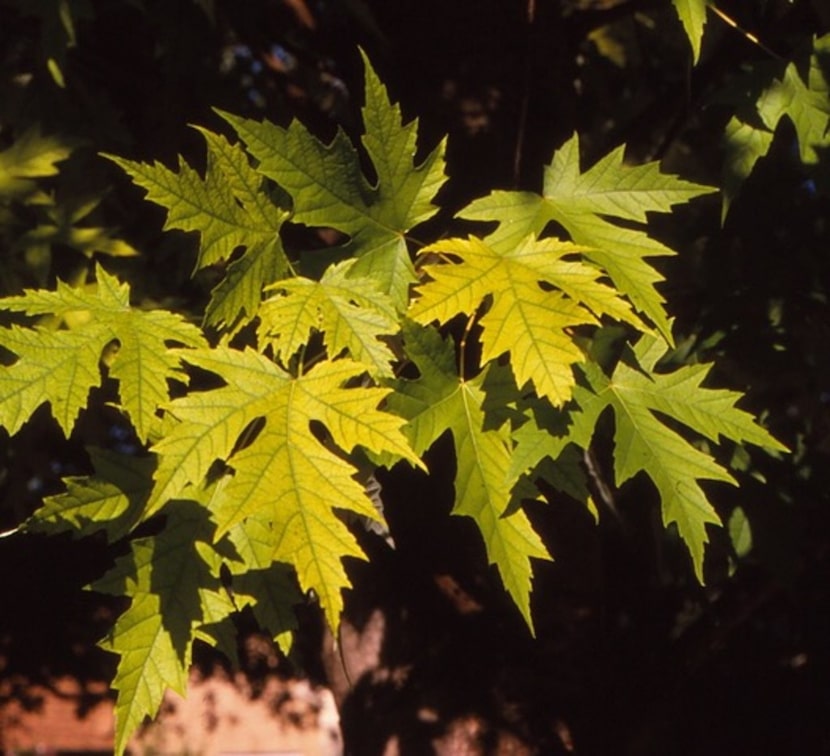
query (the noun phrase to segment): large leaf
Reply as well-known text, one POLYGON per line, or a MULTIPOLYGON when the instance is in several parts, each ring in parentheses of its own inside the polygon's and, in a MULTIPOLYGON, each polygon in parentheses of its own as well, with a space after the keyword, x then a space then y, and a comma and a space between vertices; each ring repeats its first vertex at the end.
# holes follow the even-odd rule
POLYGON ((471 381, 461 380, 455 367, 455 353, 452 343, 443 341, 434 329, 417 327, 413 323, 404 330, 407 353, 420 372, 420 379, 396 382, 396 392, 390 399, 390 406, 409 420, 405 430, 416 453, 420 454, 448 429, 452 433, 456 456, 455 501, 452 513, 471 517, 481 531, 490 563, 496 565, 506 588, 519 608, 529 627, 533 628, 530 606, 532 567, 531 559, 550 559, 549 554, 521 508, 509 511, 515 479, 510 477, 511 459, 509 426, 505 423, 492 428, 482 408, 486 398, 482 385, 484 377, 471 381))
POLYGON ((226 114, 221 114, 232 125, 251 153, 260 161, 259 170, 289 192, 294 202, 293 220, 311 226, 332 227, 350 236, 348 251, 359 259, 352 274, 374 277, 400 310, 404 309, 408 298, 408 288, 415 278, 406 243, 406 234, 410 229, 431 217, 438 210, 431 202, 444 181, 443 142, 418 165, 412 165, 417 149, 417 120, 403 126, 399 107, 390 103, 385 88, 365 59, 365 102, 362 113, 366 130, 363 142, 377 177, 374 186, 362 174, 358 153, 340 129, 330 144, 324 145, 295 120, 286 130, 268 122, 257 122, 226 114))
POLYGON ((560 224, 568 231, 575 243, 585 248, 582 254, 606 271, 620 292, 629 298, 636 308, 648 316, 667 339, 671 340, 669 322, 663 307, 664 300, 654 286, 664 278, 646 259, 650 257, 674 254, 671 250, 630 224, 645 222, 648 212, 668 212, 674 206, 716 189, 688 182, 660 172, 656 163, 631 167, 623 164, 623 147, 616 149, 585 172, 580 171, 578 136, 574 136, 555 153, 552 163, 545 168, 543 196, 525 192, 496 191, 470 204, 460 213, 464 218, 483 221, 500 220, 500 227, 486 240, 493 248, 506 249, 517 244, 530 233, 539 235, 552 220, 560 224), (615 217, 629 222, 627 228, 609 222, 605 217, 615 217))
POLYGON ((146 311, 132 309, 129 304, 129 288, 96 266, 97 287, 93 289, 73 288, 59 281, 56 291, 28 290, 22 295, 0 299, 0 308, 32 315, 56 315, 64 317, 72 313, 85 313, 85 321, 71 330, 50 330, 44 327, 24 328, 14 326, 0 332, 0 344, 19 357, 12 366, 0 368, 0 424, 14 434, 41 404, 49 401, 54 416, 66 435, 70 433, 81 409, 86 406, 89 389, 102 383, 100 365, 106 349, 116 342, 118 347, 107 358, 110 376, 118 382, 121 405, 130 418, 140 439, 146 441, 160 405, 169 400, 168 379, 185 379, 179 369, 180 359, 170 348, 170 344, 200 346, 205 343, 200 330, 176 314, 164 310, 146 311))
POLYGON ((390 391, 376 388, 343 387, 366 371, 363 366, 348 359, 321 363, 296 379, 257 354, 222 348, 181 353, 190 364, 215 372, 229 382, 226 387, 192 394, 169 404, 169 412, 181 421, 154 449, 160 457, 156 486, 148 511, 152 511, 182 490, 187 483, 201 483, 217 460, 226 461, 233 473, 222 478, 210 502, 218 537, 247 521, 270 526, 270 560, 294 565, 303 591, 315 590, 333 628, 337 626, 342 608, 341 590, 350 585, 340 558, 344 556, 364 556, 353 536, 335 514, 336 507, 374 519, 380 517, 362 487, 352 477, 358 469, 336 451, 351 452, 357 445, 377 454, 387 453, 420 465, 400 430, 403 420, 376 408, 390 391), (255 419, 262 426, 245 438, 239 437, 255 419), (314 422, 321 424, 331 441, 315 436, 314 422))
POLYGON ((244 248, 244 253, 230 264, 225 278, 214 290, 205 315, 206 324, 225 326, 232 330, 256 315, 263 287, 285 276, 289 267, 278 231, 289 214, 272 202, 265 188, 262 176, 250 166, 247 156, 239 145, 232 145, 222 136, 200 128, 207 144, 207 165, 204 179, 180 157, 177 173, 160 164, 142 164, 110 156, 111 160, 123 168, 137 184, 147 190, 148 199, 166 208, 169 212, 164 228, 200 232, 200 244, 197 268, 228 261, 238 248, 244 248))
POLYGON ((569 330, 575 325, 599 323, 597 318, 607 314, 637 325, 642 325, 627 302, 618 297, 615 291, 599 281, 603 271, 573 257, 589 251, 572 244, 554 239, 536 240, 531 234, 514 246, 490 246, 477 238, 444 240, 423 249, 422 253, 442 252, 442 259, 449 255, 461 261, 456 264, 427 264, 424 269, 432 279, 418 289, 419 297, 410 309, 410 316, 420 323, 447 322, 459 313, 474 314, 487 297, 492 297, 492 302, 482 320, 482 360, 489 362, 507 352, 519 387, 531 380, 538 394, 558 405, 569 399, 574 382, 573 366, 585 358, 569 330))

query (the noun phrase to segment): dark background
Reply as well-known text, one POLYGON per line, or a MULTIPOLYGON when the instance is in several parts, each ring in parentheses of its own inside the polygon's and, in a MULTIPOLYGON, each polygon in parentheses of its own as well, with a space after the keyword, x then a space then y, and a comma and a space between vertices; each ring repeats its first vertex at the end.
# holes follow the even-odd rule
MULTIPOLYGON (((661 528, 654 491, 640 480, 617 493, 618 518, 604 511, 598 527, 579 504, 556 498, 529 511, 557 561, 538 566, 533 598, 539 638, 532 640, 489 570, 472 524, 448 516, 452 494, 451 449, 440 441, 429 455, 432 478, 400 473, 383 477, 385 506, 398 551, 362 535, 373 562, 350 565, 356 589, 348 598, 349 621, 359 627, 376 606, 388 616, 384 664, 410 670, 404 682, 361 680, 343 705, 345 742, 354 754, 380 754, 390 734, 404 734, 413 754, 429 752, 428 742, 455 716, 474 713, 485 720, 485 753, 502 730, 513 733, 539 754, 564 752, 563 724, 577 754, 830 754, 830 545, 828 503, 830 432, 830 321, 827 308, 830 224, 824 161, 808 168, 799 163, 793 129, 786 122, 721 224, 719 198, 704 199, 652 224, 653 232, 681 253, 661 265, 680 347, 677 362, 718 359, 713 383, 748 392, 744 402, 794 453, 776 460, 753 450, 737 461, 741 489, 707 488, 725 521, 740 507, 752 529, 752 548, 739 556, 725 531, 712 531, 705 589, 694 582, 682 546, 661 528), (439 712, 437 721, 425 724, 416 715, 425 706, 439 712)), ((111 264, 128 277, 138 298, 198 314, 212 281, 189 277, 196 254, 192 237, 160 232, 164 216, 97 152, 173 164, 178 153, 194 165, 204 158, 199 137, 187 124, 223 128, 211 107, 285 123, 297 116, 324 139, 339 125, 358 134, 362 45, 406 116, 420 118, 423 150, 449 133, 447 185, 435 227, 451 229, 453 210, 494 188, 540 189, 542 164, 575 129, 581 136, 586 166, 623 142, 632 161, 662 159, 665 169, 704 183, 723 184, 721 137, 743 76, 785 65, 829 27, 822 0, 723 2, 722 9, 757 35, 780 60, 710 14, 700 64, 692 69, 687 42, 669 2, 562 0, 375 0, 181 0, 37 2, 0 0, 0 150, 33 125, 79 144, 57 177, 45 182, 61 203, 86 192, 104 195, 88 222, 116 227, 143 255, 111 264), (58 5, 74 18, 75 43, 57 12, 58 5), (54 58, 66 84, 58 87, 45 62, 54 58)), ((113 675, 113 660, 94 647, 120 606, 81 589, 110 565, 114 554, 98 541, 13 535, 0 540, 0 674, 7 681, 2 694, 27 700, 27 684, 68 673, 88 681, 113 675)), ((43 409, 12 440, 0 433, 0 530, 15 527, 67 476, 89 470, 81 442, 113 447, 125 439, 103 404, 67 442, 43 409)), ((86 261, 79 251, 60 241, 34 256, 19 241, 37 222, 37 208, 12 203, 0 214, 0 283, 3 295, 65 278, 86 261)), ((324 678, 316 649, 320 618, 307 608, 300 651, 283 670, 324 678)), ((198 659, 207 666, 213 657, 203 648, 198 659)))

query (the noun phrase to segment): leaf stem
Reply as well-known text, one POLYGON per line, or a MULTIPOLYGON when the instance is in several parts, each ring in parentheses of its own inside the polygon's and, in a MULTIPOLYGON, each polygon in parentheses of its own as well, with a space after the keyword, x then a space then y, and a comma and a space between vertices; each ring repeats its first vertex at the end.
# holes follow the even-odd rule
POLYGON ((477 311, 474 311, 468 318, 466 325, 459 344, 459 377, 463 382, 465 379, 465 366, 467 341, 473 324, 474 323, 477 311))

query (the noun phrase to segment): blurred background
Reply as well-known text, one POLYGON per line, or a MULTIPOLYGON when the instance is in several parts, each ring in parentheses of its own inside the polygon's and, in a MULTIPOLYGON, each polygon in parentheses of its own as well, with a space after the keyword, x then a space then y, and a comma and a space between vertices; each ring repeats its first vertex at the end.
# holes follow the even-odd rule
MULTIPOLYGON (((477 534, 465 521, 450 517, 453 471, 440 463, 452 453, 439 442, 429 454, 436 476, 382 476, 384 503, 397 550, 368 532, 360 534, 371 563, 350 564, 355 589, 347 599, 348 631, 358 640, 384 626, 370 675, 343 682, 324 653, 319 616, 302 611, 303 635, 291 660, 261 650, 251 618, 240 618, 240 658, 251 680, 280 676, 334 687, 349 753, 382 754, 393 739, 403 754, 445 749, 454 722, 471 722, 464 753, 695 754, 830 754, 830 316, 830 213, 827 151, 819 145, 807 161, 793 124, 785 117, 747 180, 746 160, 724 136, 731 117, 745 113, 791 61, 805 77, 814 38, 830 30, 830 14, 823 0, 725 0, 708 16, 700 62, 693 68, 688 41, 670 2, 649 0, 0 0, 0 295, 84 280, 95 258, 130 281, 136 305, 174 308, 198 319, 215 279, 208 271, 191 279, 197 245, 192 235, 161 232, 165 216, 99 153, 175 165, 178 154, 197 167, 205 154, 194 124, 224 129, 213 108, 284 124, 297 117, 325 141, 340 127, 353 136, 361 132, 362 47, 408 119, 417 117, 425 153, 448 133, 448 173, 435 228, 452 231, 454 210, 495 188, 541 189, 542 166, 575 130, 581 137, 584 167, 623 143, 630 161, 662 160, 664 170, 728 190, 652 221, 651 231, 680 254, 660 263, 678 340, 675 363, 717 360, 712 384, 747 392, 742 407, 755 413, 793 453, 776 459, 754 449, 728 448, 724 452, 741 485, 707 487, 727 527, 712 532, 705 588, 695 582, 681 543, 661 527, 654 489, 640 480, 614 494, 615 512, 602 512, 598 526, 579 503, 556 497, 529 510, 557 561, 538 567, 533 599, 539 637, 533 641, 489 572, 477 534)), ((106 696, 114 660, 95 647, 122 605, 83 590, 116 556, 101 540, 9 535, 0 540, 0 701, 36 711, 57 678, 74 678, 73 714, 80 718, 106 696)), ((76 435, 65 440, 43 407, 13 439, 0 430, 0 532, 13 529, 68 477, 90 471, 82 442, 127 451, 136 444, 113 410, 94 397, 76 435)), ((205 675, 223 662, 203 647, 196 660, 205 675)), ((610 472, 609 450, 597 449, 601 476, 610 472)), ((820 72, 830 81, 828 58, 816 53, 820 72)))

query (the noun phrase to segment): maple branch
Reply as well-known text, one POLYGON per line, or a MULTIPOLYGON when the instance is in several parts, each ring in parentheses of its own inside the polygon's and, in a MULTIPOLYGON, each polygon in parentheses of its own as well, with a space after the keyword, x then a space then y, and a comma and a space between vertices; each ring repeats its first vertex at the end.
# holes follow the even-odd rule
POLYGON ((783 60, 783 57, 770 48, 755 35, 739 25, 734 19, 723 11, 713 3, 709 3, 708 6, 722 21, 743 35, 746 39, 777 60, 783 60))

